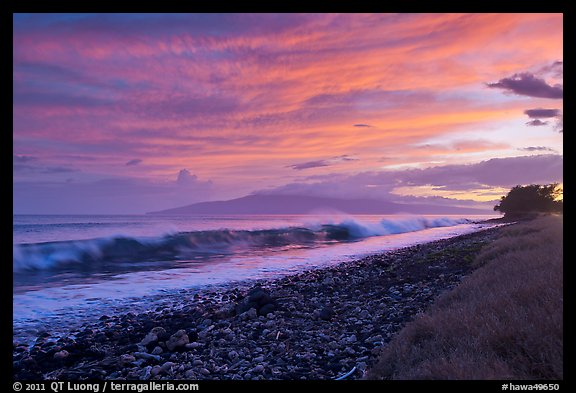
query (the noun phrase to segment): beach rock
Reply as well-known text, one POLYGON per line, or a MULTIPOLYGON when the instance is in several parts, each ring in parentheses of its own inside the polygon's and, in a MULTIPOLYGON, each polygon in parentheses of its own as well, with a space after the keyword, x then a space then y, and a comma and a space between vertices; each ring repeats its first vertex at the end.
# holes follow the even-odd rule
POLYGON ((178 348, 183 347, 187 344, 189 343, 189 338, 185 330, 180 330, 178 331, 172 335, 166 343, 167 348, 171 351, 173 351, 178 348))
POLYGON ((120 366, 123 367, 131 363, 136 361, 136 359, 133 355, 127 354, 125 354, 120 356, 119 361, 120 366))
POLYGON ((318 317, 323 320, 330 320, 334 317, 335 313, 335 311, 330 307, 323 307, 319 312, 318 317))
POLYGON ((243 319, 253 319, 257 318, 257 312, 255 308, 250 308, 249 310, 241 314, 241 317, 243 317, 243 319))
POLYGON ((133 356, 134 355, 137 359, 138 358, 146 360, 152 360, 159 361, 161 360, 160 356, 147 353, 143 352, 134 352, 133 356))
POLYGON ((161 366, 157 365, 156 365, 152 367, 150 371, 150 377, 155 377, 160 374, 162 370, 161 366))
POLYGON ((69 357, 69 352, 65 350, 63 350, 56 352, 53 356, 54 360, 63 360, 69 357))
POLYGON ((347 337, 346 336, 345 341, 347 343, 355 343, 357 340, 357 336, 355 335, 351 335, 347 337))
POLYGON ((161 372, 165 373, 169 373, 176 364, 173 362, 165 362, 161 367, 161 372))
POLYGON ((215 311, 214 315, 219 319, 226 319, 231 317, 235 315, 235 306, 231 304, 229 305, 225 305, 215 311))
POLYGON ((252 308, 256 309, 257 314, 264 316, 276 310, 276 305, 274 300, 271 295, 270 291, 259 286, 257 286, 249 291, 244 299, 240 300, 235 307, 235 311, 237 315, 243 314, 248 311, 252 308))
POLYGON ((263 365, 258 365, 254 367, 251 371, 253 373, 260 373, 264 372, 265 369, 263 365))
POLYGON ((150 344, 154 344, 159 341, 160 337, 165 337, 166 333, 165 329, 161 327, 155 327, 141 340, 140 344, 144 346, 148 346, 150 344))
POLYGON ((194 342, 190 343, 184 345, 185 349, 190 350, 198 348, 202 346, 202 344, 198 342, 194 342))
POLYGON ((258 309, 258 315, 265 316, 274 312, 275 310, 276 312, 276 308, 275 304, 271 303, 268 303, 258 309))
POLYGON ((146 380, 150 379, 151 375, 152 366, 146 366, 139 376, 139 380, 146 380))

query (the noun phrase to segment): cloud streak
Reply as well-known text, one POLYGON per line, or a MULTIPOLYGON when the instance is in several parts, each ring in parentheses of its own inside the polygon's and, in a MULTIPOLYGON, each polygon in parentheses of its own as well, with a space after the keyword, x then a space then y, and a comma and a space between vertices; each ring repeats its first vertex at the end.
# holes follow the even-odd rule
POLYGON ((125 163, 126 166, 134 166, 139 164, 144 160, 140 159, 132 159, 125 163))
POLYGON ((547 118, 551 118, 559 116, 561 110, 557 109, 543 109, 539 108, 537 109, 533 109, 525 110, 524 113, 529 117, 534 119, 547 118))
POLYGON ((305 163, 295 164, 286 166, 295 170, 302 170, 323 167, 334 165, 345 162, 356 161, 359 159, 357 158, 351 157, 347 155, 340 155, 342 156, 333 157, 329 159, 318 160, 306 162, 305 163))
MULTIPOLYGON (((212 178, 215 182, 203 198, 240 197, 261 187, 277 188, 290 183, 307 182, 306 175, 350 177, 365 172, 375 173, 403 165, 415 167, 458 164, 517 154, 520 147, 546 145, 562 152, 560 136, 542 137, 537 127, 520 137, 514 125, 524 121, 526 108, 549 108, 550 98, 561 108, 563 89, 561 84, 563 44, 562 14, 15 14, 13 33, 13 150, 36 160, 13 160, 16 181, 30 185, 30 195, 38 194, 32 184, 70 179, 65 168, 78 172, 70 186, 110 178, 140 176, 138 184, 171 184, 176 188, 175 175, 187 167, 191 172, 181 175, 184 183, 198 186, 212 178), (484 82, 495 81, 489 90, 484 82)), ((533 121, 561 123, 561 114, 555 117, 528 117, 533 121)), ((153 202, 151 187, 142 187, 139 195, 153 202)), ((41 205, 28 197, 15 202, 41 205)), ((152 210, 171 206, 153 206, 152 210)))

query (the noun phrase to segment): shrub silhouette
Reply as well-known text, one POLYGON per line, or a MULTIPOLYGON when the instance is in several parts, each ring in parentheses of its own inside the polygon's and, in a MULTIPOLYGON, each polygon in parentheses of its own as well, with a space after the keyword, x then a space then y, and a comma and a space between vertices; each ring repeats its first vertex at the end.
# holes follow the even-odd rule
POLYGON ((500 203, 494 207, 494 210, 502 212, 506 217, 526 215, 532 213, 546 213, 563 212, 563 201, 555 200, 561 193, 556 182, 552 184, 544 185, 531 184, 533 185, 523 186, 518 185, 512 188, 507 195, 502 197, 500 203))

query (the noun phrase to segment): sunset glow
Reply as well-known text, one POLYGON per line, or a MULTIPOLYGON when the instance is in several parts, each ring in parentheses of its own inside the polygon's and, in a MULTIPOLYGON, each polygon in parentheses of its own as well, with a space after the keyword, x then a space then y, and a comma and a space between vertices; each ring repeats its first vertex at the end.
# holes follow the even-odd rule
POLYGON ((563 154, 563 19, 561 14, 60 14, 15 14, 13 32, 13 172, 15 213, 141 213, 205 201, 231 199, 255 193, 337 196, 341 198, 369 198, 411 203, 422 202, 477 207, 489 210, 510 187, 519 184, 562 182, 563 154))

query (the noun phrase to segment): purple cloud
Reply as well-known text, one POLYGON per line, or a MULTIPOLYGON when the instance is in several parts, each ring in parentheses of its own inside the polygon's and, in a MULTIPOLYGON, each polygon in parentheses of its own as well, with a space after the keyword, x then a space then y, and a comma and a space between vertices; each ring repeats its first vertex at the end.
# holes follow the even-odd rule
POLYGON ((133 159, 129 161, 124 165, 128 166, 132 166, 140 164, 143 160, 141 159, 133 159))
POLYGON ((468 184, 470 189, 497 187, 510 187, 520 184, 547 183, 562 181, 563 171, 563 156, 555 154, 548 154, 492 159, 473 164, 440 166, 423 169, 416 169, 374 172, 364 172, 352 176, 336 175, 328 176, 319 181, 314 181, 313 177, 306 181, 292 183, 273 189, 259 191, 258 193, 271 194, 320 196, 328 196, 338 195, 342 198, 366 198, 390 200, 396 200, 398 196, 391 193, 396 187, 405 186, 418 186, 429 185, 447 190, 455 190, 462 191, 462 184, 468 184))
POLYGON ((297 170, 303 170, 313 168, 329 166, 330 164, 325 160, 318 160, 314 161, 306 162, 305 163, 290 165, 286 167, 288 167, 297 170))
POLYGON ((487 83, 488 88, 498 88, 503 89, 514 94, 540 98, 561 99, 563 98, 563 85, 557 85, 551 86, 543 79, 541 79, 529 73, 519 73, 507 78, 504 78, 495 83, 487 83))
POLYGON ((354 158, 347 155, 343 155, 334 157, 328 159, 311 161, 303 163, 286 166, 290 168, 297 170, 302 170, 320 167, 324 167, 333 165, 342 162, 346 162, 359 160, 356 158, 354 158))
POLYGON ((548 122, 539 120, 540 119, 534 119, 534 120, 527 122, 526 125, 533 126, 543 126, 548 124, 548 122))
POLYGON ((563 133, 563 114, 560 114, 558 117, 557 122, 555 126, 555 130, 556 130, 559 132, 563 133))
POLYGON ((555 150, 551 148, 542 146, 528 146, 530 147, 520 148, 517 150, 526 151, 544 151, 555 152, 555 150))
POLYGON ((533 120, 525 123, 530 126, 543 126, 549 124, 549 122, 540 120, 541 119, 556 118, 555 130, 562 132, 563 126, 563 117, 562 112, 558 109, 546 109, 539 108, 535 109, 530 109, 523 111, 527 116, 533 120))
POLYGON ((76 172, 76 169, 60 166, 49 166, 41 164, 36 157, 23 155, 13 155, 13 172, 24 173, 49 174, 76 172))
POLYGON ((536 109, 529 109, 524 111, 525 114, 529 117, 534 119, 545 118, 551 118, 556 117, 560 114, 560 110, 558 109, 544 109, 538 108, 536 109))
POLYGON ((373 127, 372 125, 359 123, 360 124, 356 124, 352 125, 355 127, 362 128, 369 128, 373 127))
POLYGON ((178 174, 177 178, 176 183, 179 187, 191 188, 200 189, 206 189, 212 187, 212 181, 200 181, 196 175, 190 173, 190 171, 186 169, 182 169, 178 174))

